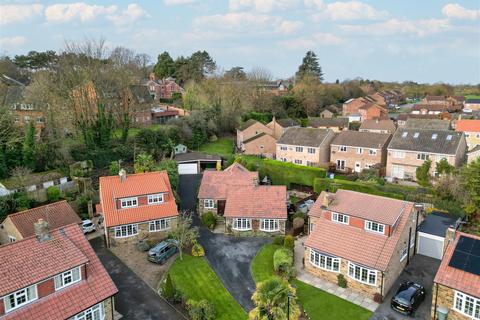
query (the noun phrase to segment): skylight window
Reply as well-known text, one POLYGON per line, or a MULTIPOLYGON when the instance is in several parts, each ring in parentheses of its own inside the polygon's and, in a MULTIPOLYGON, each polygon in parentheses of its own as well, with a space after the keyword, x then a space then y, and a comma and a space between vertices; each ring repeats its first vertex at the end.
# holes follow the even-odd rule
POLYGON ((432 134, 432 140, 436 140, 438 135, 436 134, 432 134))
POLYGON ((418 132, 415 132, 413 137, 416 138, 418 138, 419 134, 418 132))
POLYGON ((406 138, 408 134, 408 132, 404 132, 403 131, 402 138, 406 138))
POLYGON ((452 135, 447 135, 446 140, 448 140, 448 141, 452 140, 452 135))

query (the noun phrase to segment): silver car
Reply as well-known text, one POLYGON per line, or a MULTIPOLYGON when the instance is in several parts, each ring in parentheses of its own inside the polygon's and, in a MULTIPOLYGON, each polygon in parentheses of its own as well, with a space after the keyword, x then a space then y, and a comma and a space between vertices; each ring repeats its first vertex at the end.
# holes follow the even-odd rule
POLYGON ((96 229, 96 227, 94 223, 90 220, 84 220, 82 221, 82 225, 83 233, 86 234, 92 232, 94 232, 96 229))

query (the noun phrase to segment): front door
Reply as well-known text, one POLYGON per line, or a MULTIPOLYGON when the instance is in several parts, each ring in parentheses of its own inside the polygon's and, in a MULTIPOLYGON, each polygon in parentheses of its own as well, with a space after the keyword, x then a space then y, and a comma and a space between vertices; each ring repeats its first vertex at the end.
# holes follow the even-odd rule
POLYGON ((359 162, 355 162, 355 169, 354 167, 355 172, 359 173, 360 171, 361 173, 361 163, 359 162))
POLYGON ((223 216, 224 214, 225 207, 226 201, 227 200, 218 200, 217 214, 220 216, 223 216))

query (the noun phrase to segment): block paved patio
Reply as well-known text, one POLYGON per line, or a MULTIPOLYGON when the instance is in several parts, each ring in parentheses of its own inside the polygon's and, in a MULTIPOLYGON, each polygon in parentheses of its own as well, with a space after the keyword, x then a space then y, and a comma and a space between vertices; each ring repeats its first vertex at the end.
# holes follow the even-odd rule
POLYGON ((303 282, 334 295, 358 305, 373 312, 378 308, 379 304, 368 298, 358 293, 347 288, 341 288, 336 284, 319 278, 305 271, 303 266, 302 259, 304 255, 304 249, 303 243, 306 237, 302 237, 295 241, 295 265, 297 273, 297 279, 303 282))

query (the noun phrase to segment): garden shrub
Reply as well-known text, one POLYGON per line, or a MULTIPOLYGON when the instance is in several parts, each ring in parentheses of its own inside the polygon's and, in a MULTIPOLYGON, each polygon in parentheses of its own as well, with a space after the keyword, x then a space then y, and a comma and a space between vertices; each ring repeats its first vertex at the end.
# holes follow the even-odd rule
POLYGON ((205 299, 198 301, 191 299, 187 301, 186 307, 188 311, 188 314, 191 320, 214 320, 215 318, 215 312, 214 307, 209 301, 205 299))
POLYGON ((284 243, 284 239, 285 237, 281 235, 276 235, 278 236, 275 236, 272 242, 273 244, 278 245, 283 245, 284 243))
POLYGON ((207 212, 200 216, 202 217, 201 218, 202 224, 209 228, 210 229, 214 229, 217 221, 216 217, 214 213, 210 211, 207 212))
POLYGON ((205 251, 203 247, 198 243, 195 243, 192 247, 191 252, 192 256, 199 257, 203 257, 205 255, 205 251))
POLYGON ((174 300, 175 292, 175 287, 172 279, 171 278, 170 274, 167 274, 167 276, 161 288, 162 295, 165 299, 169 301, 173 301, 174 300))
POLYGON ((307 214, 300 211, 298 211, 294 213, 293 218, 294 219, 299 218, 303 218, 305 221, 307 217, 307 214))
POLYGON ((47 188, 46 193, 48 202, 55 202, 59 200, 61 195, 61 193, 60 189, 56 186, 51 186, 47 188))
POLYGON ((337 280, 338 286, 342 288, 346 288, 347 286, 347 281, 343 275, 344 274, 338 274, 337 276, 337 280))
POLYGON ((319 193, 328 189, 330 192, 334 191, 338 189, 350 190, 364 193, 376 195, 398 199, 404 200, 405 196, 402 194, 391 192, 382 191, 383 187, 375 184, 357 181, 353 182, 353 181, 342 180, 332 179, 323 178, 323 179, 319 178, 315 179, 314 190, 315 192, 319 193))
POLYGON ((284 241, 284 247, 289 248, 287 249, 293 250, 294 248, 294 237, 291 235, 286 235, 284 241))
POLYGON ((273 260, 274 258, 274 270, 279 274, 284 277, 288 278, 292 276, 293 276, 294 271, 293 264, 293 252, 290 250, 286 248, 280 248, 280 249, 275 250, 273 260))

